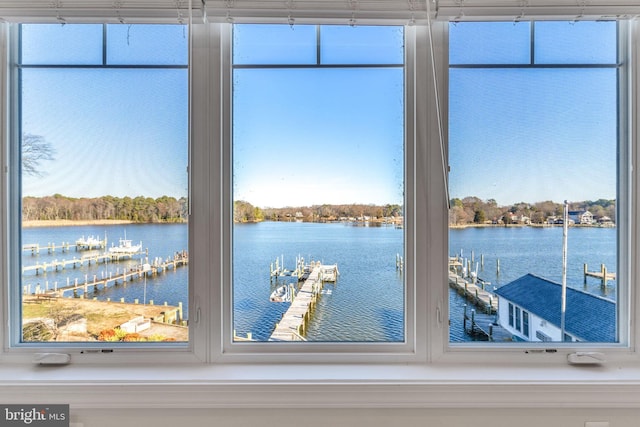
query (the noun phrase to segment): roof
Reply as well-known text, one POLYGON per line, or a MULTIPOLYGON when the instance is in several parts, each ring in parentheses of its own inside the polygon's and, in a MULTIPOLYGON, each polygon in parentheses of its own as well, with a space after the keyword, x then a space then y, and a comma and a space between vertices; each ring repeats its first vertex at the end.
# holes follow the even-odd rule
MULTIPOLYGON (((567 287, 566 296, 566 304, 565 327, 566 332, 579 339, 590 342, 616 342, 616 305, 613 301, 591 294, 567 287)), ((500 297, 510 301, 533 314, 560 328, 561 322, 561 299, 562 289, 561 284, 531 274, 527 274, 512 282, 499 288, 495 291, 500 297)))

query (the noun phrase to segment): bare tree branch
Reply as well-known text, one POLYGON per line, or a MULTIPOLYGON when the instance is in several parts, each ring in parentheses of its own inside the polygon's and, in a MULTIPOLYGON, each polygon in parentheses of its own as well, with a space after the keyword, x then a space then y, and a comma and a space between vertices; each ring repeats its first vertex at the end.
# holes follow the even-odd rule
POLYGON ((45 140, 45 138, 39 135, 24 133, 22 140, 22 172, 28 175, 37 176, 44 176, 43 172, 39 170, 42 161, 50 160, 54 160, 55 151, 49 142, 45 140))

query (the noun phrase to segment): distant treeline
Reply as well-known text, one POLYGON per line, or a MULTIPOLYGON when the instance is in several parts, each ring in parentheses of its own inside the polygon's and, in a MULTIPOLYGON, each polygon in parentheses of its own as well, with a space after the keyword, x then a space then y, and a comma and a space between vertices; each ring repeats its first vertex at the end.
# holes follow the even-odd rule
MULTIPOLYGON (((499 224, 521 223, 525 222, 533 224, 544 224, 552 217, 562 217, 564 204, 547 201, 534 203, 520 202, 515 204, 499 206, 495 199, 483 200, 474 196, 461 199, 455 198, 451 200, 451 208, 449 212, 449 224, 454 225, 477 224, 484 224, 488 223, 499 224)), ((595 201, 570 202, 569 211, 589 211, 596 220, 607 217, 614 222, 616 217, 616 201, 609 199, 599 199, 595 201)))
POLYGON ((175 222, 187 222, 187 198, 177 199, 173 197, 163 196, 156 199, 142 196, 134 197, 122 197, 106 196, 95 198, 73 198, 57 194, 46 197, 23 197, 22 214, 23 221, 38 220, 124 220, 142 223, 175 222))
POLYGON ((321 222, 353 219, 354 220, 376 220, 400 218, 403 216, 402 206, 396 204, 378 205, 356 204, 338 204, 340 205, 327 204, 299 207, 269 208, 259 208, 246 201, 234 201, 234 222, 256 222, 265 220, 274 221, 292 221, 321 222))

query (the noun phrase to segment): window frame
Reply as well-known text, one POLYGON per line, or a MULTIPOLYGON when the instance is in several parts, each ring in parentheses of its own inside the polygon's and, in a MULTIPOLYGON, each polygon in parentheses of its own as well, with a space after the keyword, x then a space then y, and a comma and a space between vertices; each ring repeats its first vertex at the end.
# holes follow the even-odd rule
MULTIPOLYGON (((634 213, 638 212, 638 200, 635 196, 640 182, 635 165, 640 159, 635 144, 638 137, 636 112, 639 94, 636 89, 639 79, 639 45, 633 42, 633 35, 638 32, 638 23, 627 20, 618 20, 618 132, 617 157, 618 166, 617 179, 618 277, 619 283, 629 284, 618 288, 618 317, 622 320, 618 322, 619 343, 593 343, 561 342, 526 343, 493 343, 489 345, 478 343, 448 343, 448 335, 442 347, 434 348, 434 359, 450 363, 462 363, 471 353, 475 359, 482 361, 502 361, 523 364, 534 362, 566 361, 568 355, 577 352, 597 352, 606 353, 608 360, 623 361, 638 360, 637 345, 640 334, 634 307, 640 307, 640 300, 636 282, 639 272, 637 265, 640 230, 634 213)), ((502 22, 502 19, 491 19, 490 22, 502 22)))
MULTIPOLYGON (((404 268, 405 288, 405 339, 403 343, 364 343, 348 342, 330 343, 308 342, 283 343, 263 342, 235 342, 232 335, 233 327, 232 286, 232 230, 233 226, 232 141, 232 24, 209 24, 215 26, 219 33, 221 48, 220 73, 222 77, 217 89, 222 95, 222 160, 219 207, 221 214, 221 272, 222 282, 220 299, 215 302, 221 305, 221 336, 215 338, 212 358, 213 362, 254 362, 281 363, 300 362, 300 355, 304 354, 305 363, 334 362, 413 362, 426 361, 426 334, 421 331, 425 322, 420 320, 424 315, 415 310, 417 300, 427 297, 423 285, 416 282, 417 274, 414 267, 404 268)), ((417 226, 415 210, 415 188, 422 186, 415 180, 416 168, 414 153, 419 143, 414 129, 415 105, 417 96, 415 84, 415 62, 417 38, 415 28, 405 26, 404 99, 405 109, 404 128, 404 187, 405 191, 404 210, 404 230, 405 266, 414 265, 417 226)))
MULTIPOLYGON (((253 352, 230 351, 230 331, 217 326, 224 324, 225 289, 216 285, 228 280, 230 229, 223 224, 230 224, 231 212, 229 198, 230 156, 229 146, 219 142, 230 139, 229 85, 222 83, 229 80, 229 49, 230 38, 223 28, 225 24, 193 24, 190 68, 191 105, 190 189, 191 211, 189 233, 190 251, 210 255, 190 266, 194 284, 190 292, 190 305, 193 309, 194 319, 190 332, 189 348, 185 350, 122 348, 111 354, 93 354, 74 359, 74 363, 107 363, 137 360, 179 363, 274 363, 299 362, 300 355, 305 354, 305 363, 337 362, 418 363, 434 362, 461 363, 469 361, 472 353, 475 360, 536 362, 529 357, 522 357, 523 348, 472 346, 468 348, 453 348, 448 344, 446 281, 446 267, 448 240, 446 192, 442 182, 442 145, 437 134, 438 112, 430 95, 438 91, 441 111, 446 119, 447 48, 447 21, 433 21, 431 28, 419 24, 410 30, 415 33, 415 48, 407 58, 406 67, 412 61, 417 72, 406 80, 407 90, 414 95, 405 105, 415 113, 407 115, 407 133, 412 132, 415 143, 409 154, 415 167, 408 175, 416 187, 408 189, 407 203, 414 202, 414 231, 407 234, 407 246, 413 248, 415 255, 412 271, 415 285, 415 299, 410 305, 415 308, 415 333, 406 337, 412 349, 397 353, 376 353, 371 346, 337 352, 312 346, 304 350, 253 352), (431 63, 429 36, 433 36, 435 65, 431 63)), ((13 100, 5 89, 12 85, 6 73, 9 65, 6 42, 9 38, 6 24, 1 24, 0 47, 3 83, 0 93, 4 97, 1 105, 3 149, 0 155, 3 162, 2 187, 3 198, 0 237, 3 249, 8 247, 13 232, 11 206, 7 201, 7 192, 16 184, 9 179, 12 159, 7 152, 11 126, 9 110, 13 100)), ((621 22, 632 29, 620 43, 622 51, 628 51, 632 63, 621 77, 619 102, 627 112, 621 116, 620 131, 634 141, 638 138, 635 111, 638 94, 629 90, 638 86, 640 46, 631 42, 632 35, 640 32, 639 25, 621 22)), ((628 300, 630 340, 624 348, 603 348, 617 360, 638 360, 635 348, 638 334, 633 307, 640 306, 640 293, 631 288, 628 300)), ((638 153, 628 143, 619 154, 627 160, 625 174, 620 180, 629 195, 640 186, 640 179, 631 165, 638 163, 638 153)), ((4 327, 1 333, 4 360, 25 363, 25 357, 43 348, 10 348, 4 327)), ((555 352, 544 355, 546 361, 562 361, 572 351, 602 351, 603 347, 566 345, 553 345, 555 352)), ((620 233, 630 248, 630 258, 637 261, 639 233, 637 223, 625 225, 626 233, 620 233)), ((627 204, 619 206, 630 217, 640 209, 636 198, 630 196, 627 204)), ((6 282, 12 262, 10 255, 2 256, 2 280, 6 282)), ((6 308, 9 297, 5 285, 2 291, 2 316, 6 326, 9 320, 6 308)), ((46 348, 79 355, 78 347, 57 346, 46 348)), ((627 267, 631 280, 639 274, 635 263, 627 267)))
POLYGON ((509 317, 508 324, 510 327, 514 327, 514 307, 513 303, 509 302, 508 305, 508 309, 509 317))
MULTIPOLYGON (((20 50, 20 25, 32 23, 31 21, 21 21, 3 25, 2 32, 4 36, 2 47, 5 53, 2 64, 4 68, 1 75, 7 75, 7 92, 6 112, 4 116, 2 157, 4 161, 2 214, 4 219, 1 232, 3 252, 7 254, 2 261, 2 278, 4 285, 2 289, 2 316, 7 327, 0 331, 4 356, 11 361, 25 361, 25 357, 40 352, 52 352, 69 354, 76 357, 73 363, 120 363, 124 360, 134 360, 144 357, 158 362, 172 360, 182 363, 194 363, 203 361, 205 357, 202 339, 196 341, 195 337, 202 334, 195 327, 189 329, 189 342, 139 345, 128 343, 61 342, 57 343, 20 342, 17 328, 7 326, 19 316, 21 300, 16 289, 10 289, 6 284, 20 279, 19 256, 11 257, 12 253, 20 254, 21 214, 20 209, 14 208, 21 206, 20 170, 10 165, 20 165, 20 144, 14 144, 10 141, 20 141, 21 118, 20 113, 20 78, 22 66, 18 65, 20 50)), ((103 64, 90 65, 90 68, 123 68, 119 65, 113 67, 103 64)), ((177 23, 172 21, 161 20, 152 22, 159 25, 177 23)), ((103 19, 98 22, 90 22, 96 25, 104 25, 111 24, 103 19)), ((192 226, 188 225, 188 240, 193 238, 192 226)), ((190 64, 183 67, 190 77, 190 64)), ((191 156, 191 144, 188 140, 189 159, 191 156)), ((157 66, 161 68, 172 69, 176 66, 157 66)), ((148 67, 133 65, 132 69, 148 67)), ((190 302, 194 299, 189 295, 190 302)))

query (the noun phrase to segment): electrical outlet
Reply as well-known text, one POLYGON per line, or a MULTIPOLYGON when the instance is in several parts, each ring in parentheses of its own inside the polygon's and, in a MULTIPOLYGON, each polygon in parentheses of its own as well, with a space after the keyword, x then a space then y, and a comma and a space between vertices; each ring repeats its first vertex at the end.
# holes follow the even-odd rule
POLYGON ((585 423, 585 427, 610 427, 610 423, 607 421, 586 421, 585 423))

